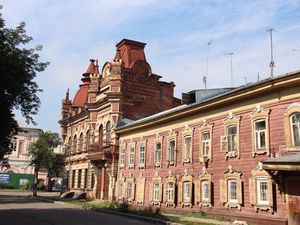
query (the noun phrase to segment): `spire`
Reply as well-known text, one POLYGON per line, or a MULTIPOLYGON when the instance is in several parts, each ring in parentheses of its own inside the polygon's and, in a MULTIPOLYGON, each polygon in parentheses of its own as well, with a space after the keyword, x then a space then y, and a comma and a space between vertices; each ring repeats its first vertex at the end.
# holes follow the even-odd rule
POLYGON ((69 89, 68 87, 66 94, 65 100, 68 101, 69 101, 69 89))
POLYGON ((90 59, 90 64, 88 68, 87 69, 86 74, 94 74, 95 70, 95 63, 94 65, 95 60, 94 59, 90 59))
POLYGON ((95 67, 94 74, 97 75, 99 74, 99 69, 98 60, 94 61, 96 62, 95 67))

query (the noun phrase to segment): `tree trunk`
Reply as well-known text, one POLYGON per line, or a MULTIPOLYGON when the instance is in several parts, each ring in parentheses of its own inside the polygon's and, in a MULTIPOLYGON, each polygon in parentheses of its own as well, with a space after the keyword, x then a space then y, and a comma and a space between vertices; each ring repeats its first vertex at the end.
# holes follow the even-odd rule
POLYGON ((52 192, 52 186, 51 177, 48 173, 47 178, 47 186, 46 191, 48 192, 52 192))
POLYGON ((39 169, 40 168, 36 167, 34 169, 34 184, 32 189, 33 195, 33 197, 36 197, 37 195, 37 191, 38 179, 38 175, 39 169))

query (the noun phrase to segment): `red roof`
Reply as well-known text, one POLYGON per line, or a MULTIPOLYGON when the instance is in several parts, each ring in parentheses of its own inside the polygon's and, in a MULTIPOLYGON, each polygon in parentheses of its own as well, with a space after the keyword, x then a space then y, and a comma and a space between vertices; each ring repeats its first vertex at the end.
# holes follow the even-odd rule
POLYGON ((71 105, 76 106, 84 106, 88 99, 88 93, 89 85, 82 84, 84 85, 80 85, 80 87, 76 94, 74 98, 73 104, 71 105))

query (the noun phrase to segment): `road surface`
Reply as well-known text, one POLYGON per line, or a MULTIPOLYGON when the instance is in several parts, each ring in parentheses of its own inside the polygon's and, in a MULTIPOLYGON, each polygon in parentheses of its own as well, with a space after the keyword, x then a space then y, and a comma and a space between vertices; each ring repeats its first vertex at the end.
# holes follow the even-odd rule
POLYGON ((45 202, 33 199, 21 192, 0 192, 0 225, 146 225, 155 224, 148 222, 134 219, 110 214, 95 212, 87 210, 83 210, 75 206, 63 204, 45 202))

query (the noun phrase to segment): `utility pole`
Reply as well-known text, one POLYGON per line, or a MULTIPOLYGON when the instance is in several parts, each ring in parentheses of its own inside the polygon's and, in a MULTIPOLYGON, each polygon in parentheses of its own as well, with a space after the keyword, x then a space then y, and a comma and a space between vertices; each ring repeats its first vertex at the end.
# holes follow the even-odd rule
POLYGON ((233 87, 233 66, 232 57, 234 53, 232 52, 228 52, 230 53, 226 53, 223 55, 230 55, 230 60, 231 74, 231 87, 233 87))
POLYGON ((272 28, 270 28, 266 31, 270 33, 270 46, 271 54, 271 58, 269 66, 271 69, 271 78, 273 78, 273 70, 275 66, 275 63, 273 59, 273 46, 272 33, 274 29, 272 28))
POLYGON ((210 40, 207 44, 207 51, 206 66, 206 71, 204 76, 203 77, 203 82, 206 90, 207 88, 207 83, 208 69, 209 54, 209 48, 212 42, 212 40, 210 40))

